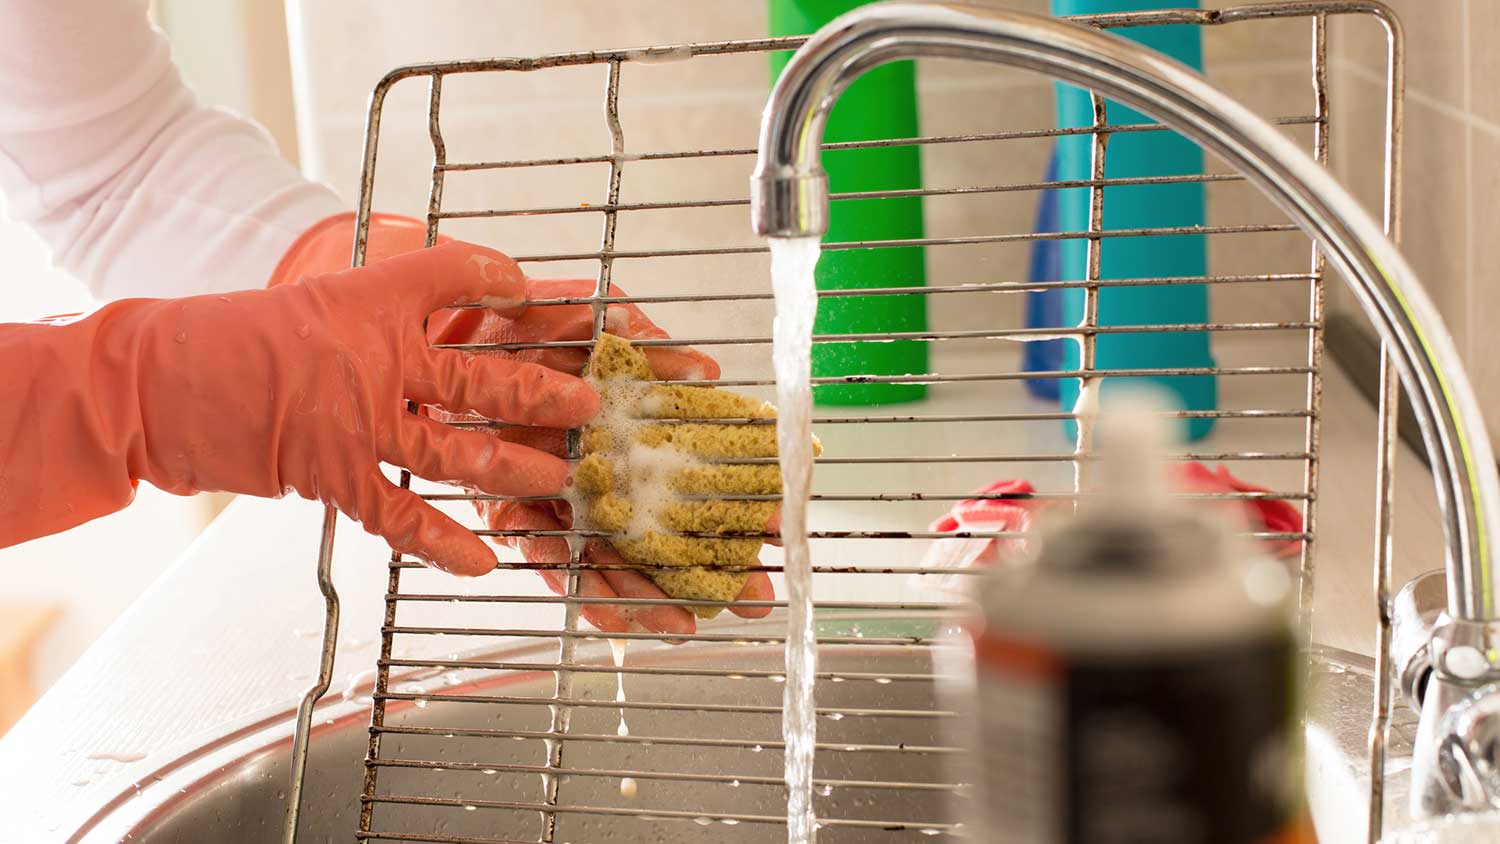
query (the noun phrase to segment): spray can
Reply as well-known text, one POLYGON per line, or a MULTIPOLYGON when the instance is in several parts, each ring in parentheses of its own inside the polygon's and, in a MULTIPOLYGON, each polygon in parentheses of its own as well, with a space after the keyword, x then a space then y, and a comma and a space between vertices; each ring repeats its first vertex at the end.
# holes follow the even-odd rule
POLYGON ((1140 445, 1157 440, 1161 424, 1148 413, 1107 416, 1099 433, 1117 445, 1100 469, 1107 489, 1071 518, 1046 530, 1028 562, 996 568, 980 588, 981 627, 974 635, 974 806, 983 841, 999 844, 1238 844, 1302 841, 1307 834, 1301 811, 1297 644, 1289 614, 1290 577, 1280 564, 1245 550, 1226 529, 1167 499, 1164 468, 1140 445))

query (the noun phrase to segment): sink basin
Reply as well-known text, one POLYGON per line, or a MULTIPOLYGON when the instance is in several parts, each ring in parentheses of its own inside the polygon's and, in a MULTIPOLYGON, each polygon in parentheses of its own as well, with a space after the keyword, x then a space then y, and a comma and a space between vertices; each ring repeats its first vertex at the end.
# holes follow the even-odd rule
MULTIPOLYGON (((782 653, 778 644, 754 643, 754 635, 776 631, 774 623, 723 625, 746 634, 745 642, 643 647, 628 654, 626 679, 628 736, 620 736, 614 667, 605 641, 581 641, 577 659, 591 670, 574 673, 572 718, 558 782, 552 840, 560 842, 784 842, 780 723, 782 653), (745 673, 744 678, 694 676, 705 668, 745 673), (633 798, 622 794, 622 776, 637 780, 633 798)), ((555 679, 550 671, 472 670, 393 677, 375 802, 371 807, 375 840, 513 843, 544 840, 546 793, 542 775, 555 679)), ((881 644, 824 646, 819 671, 860 676, 819 680, 818 814, 824 823, 820 843, 927 841, 951 832, 964 798, 955 793, 949 725, 931 682, 930 650, 881 644)), ((184 755, 105 807, 68 840, 86 842, 130 840, 133 844, 272 844, 281 840, 292 712, 281 712, 184 755)), ((1310 694, 1309 755, 1314 812, 1323 842, 1362 841, 1367 789, 1363 758, 1371 682, 1367 661, 1353 655, 1320 651, 1310 694)), ((369 738, 368 689, 355 689, 320 706, 309 759, 301 841, 355 841, 369 738)), ((1404 807, 1404 754, 1409 753, 1410 718, 1402 715, 1395 725, 1388 807, 1404 807)), ((470 660, 547 663, 556 649, 532 644, 465 656, 470 660)))
MULTIPOLYGON (((620 737, 614 666, 606 642, 581 642, 577 658, 596 671, 575 674, 572 698, 590 704, 572 708, 570 738, 564 744, 553 840, 560 842, 699 841, 710 835, 717 842, 785 841, 780 730, 783 655, 779 644, 721 644, 631 649, 626 666, 656 673, 626 674, 628 736, 620 737), (705 668, 747 673, 744 678, 693 676, 705 668), (633 798, 622 794, 623 772, 637 780, 633 798)), ((555 679, 550 671, 471 671, 461 674, 409 675, 391 685, 392 694, 423 697, 390 701, 381 751, 378 793, 391 801, 374 804, 372 828, 400 840, 542 841, 545 794, 542 773, 555 679), (483 702, 498 695, 510 703, 483 702)), ((889 677, 819 681, 818 815, 827 819, 821 842, 926 840, 951 826, 952 779, 932 682, 900 677, 931 674, 931 654, 926 648, 883 645, 826 646, 820 671, 889 677)), ((286 798, 290 726, 287 712, 159 770, 155 781, 96 818, 82 841, 129 839, 134 844, 279 843, 286 798)), ((303 841, 355 840, 368 742, 368 702, 357 693, 321 706, 311 745, 301 835, 303 841)), ((471 660, 551 662, 556 651, 535 646, 464 656, 471 660)), ((737 624, 766 634, 775 627, 737 624)))

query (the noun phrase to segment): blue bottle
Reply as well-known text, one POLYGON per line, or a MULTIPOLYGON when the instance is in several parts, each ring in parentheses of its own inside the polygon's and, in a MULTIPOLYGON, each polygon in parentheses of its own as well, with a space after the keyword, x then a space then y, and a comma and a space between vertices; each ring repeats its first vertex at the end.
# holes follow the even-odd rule
MULTIPOLYGON (((1204 225, 1205 192, 1203 183, 1105 187, 1103 229, 1110 230, 1204 225)), ((1204 235, 1103 238, 1100 257, 1102 279, 1205 275, 1208 268, 1204 235)), ((1204 284, 1107 288, 1100 291, 1098 315, 1100 325, 1192 324, 1209 322, 1209 296, 1204 284)), ((1109 334, 1097 336, 1096 367, 1102 369, 1204 368, 1215 366, 1207 332, 1109 334)), ((1197 174, 1203 171, 1203 153, 1195 143, 1171 131, 1117 133, 1108 139, 1105 178, 1197 174)), ((1198 70, 1202 67, 1201 30, 1196 25, 1124 28, 1114 33, 1166 54, 1198 70)), ((1181 410, 1214 410, 1217 406, 1217 385, 1215 376, 1149 377, 1174 394, 1181 410)), ((1082 134, 1059 138, 1056 151, 1058 180, 1090 179, 1092 135, 1082 134)), ((1092 126, 1093 112, 1088 91, 1060 83, 1055 86, 1058 127, 1092 126)), ((1143 10, 1162 6, 1161 0, 1051 0, 1053 14, 1064 15, 1143 10)), ((1059 230, 1082 231, 1088 228, 1089 190, 1079 188, 1057 191, 1059 230)), ((1072 281, 1086 278, 1087 240, 1061 241, 1061 276, 1072 281)), ((1061 324, 1074 326, 1082 320, 1085 290, 1062 290, 1061 324)), ((1106 112, 1109 124, 1154 123, 1153 119, 1110 100, 1106 112)), ((1062 379, 1059 385, 1061 407, 1072 409, 1081 386, 1077 379, 1062 379)), ((1208 435, 1214 419, 1190 419, 1181 432, 1191 440, 1208 435)), ((1080 344, 1065 340, 1060 369, 1073 369, 1079 365, 1080 344)), ((1134 379, 1106 379, 1102 393, 1106 401, 1114 386, 1134 379)), ((1073 437, 1077 428, 1068 421, 1066 435, 1073 437)), ((1198 6, 1179 2, 1172 6, 1198 6)))
MULTIPOLYGON (((1062 290, 1050 289, 1026 292, 1026 323, 1029 328, 1058 327, 1064 325, 1062 290)), ((1028 282, 1062 281, 1061 242, 1054 240, 1038 240, 1031 244, 1028 282)), ((1070 340, 1047 340, 1027 343, 1023 346, 1023 369, 1028 372, 1061 370, 1065 346, 1072 344, 1070 340)), ((1058 232, 1058 191, 1049 190, 1041 192, 1033 230, 1038 233, 1058 232)), ((1025 383, 1030 393, 1038 399, 1057 401, 1060 396, 1060 379, 1028 379, 1025 383)), ((1057 180, 1058 160, 1055 148, 1050 159, 1045 180, 1051 182, 1057 180)))

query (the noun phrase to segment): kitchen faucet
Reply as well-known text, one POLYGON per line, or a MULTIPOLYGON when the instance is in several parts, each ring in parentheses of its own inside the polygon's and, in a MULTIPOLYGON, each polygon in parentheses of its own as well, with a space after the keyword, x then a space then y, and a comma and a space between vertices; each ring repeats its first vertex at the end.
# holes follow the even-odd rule
POLYGON ((826 232, 829 219, 828 180, 819 163, 825 119, 842 91, 865 71, 892 61, 926 57, 982 60, 1026 69, 1084 87, 1146 113, 1230 163, 1276 202, 1316 243, 1351 287, 1382 339, 1412 401, 1431 462, 1446 543, 1447 609, 1433 624, 1423 655, 1432 673, 1425 687, 1413 767, 1413 813, 1423 816, 1500 807, 1500 580, 1500 478, 1478 405, 1456 349, 1435 308, 1407 262, 1381 228, 1321 166, 1272 126, 1172 59, 1095 29, 978 3, 895 0, 863 7, 832 21, 804 45, 783 72, 764 111, 752 191, 752 217, 756 233, 773 238, 816 237, 826 232))

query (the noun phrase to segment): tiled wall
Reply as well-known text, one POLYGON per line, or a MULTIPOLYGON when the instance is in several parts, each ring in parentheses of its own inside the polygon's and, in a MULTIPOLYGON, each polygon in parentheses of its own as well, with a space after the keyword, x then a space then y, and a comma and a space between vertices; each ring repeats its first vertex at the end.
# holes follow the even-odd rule
MULTIPOLYGON (((1406 32, 1407 68, 1404 159, 1403 250, 1438 305, 1465 359, 1485 409, 1492 434, 1500 434, 1500 356, 1490 322, 1500 311, 1500 291, 1494 286, 1500 266, 1488 228, 1500 207, 1500 61, 1494 47, 1500 32, 1500 4, 1491 0, 1385 0, 1399 18, 1406 32)), ((1336 170, 1373 212, 1383 207, 1378 178, 1382 165, 1378 136, 1385 88, 1386 44, 1384 31, 1370 20, 1337 20, 1332 28, 1335 108, 1332 142, 1336 170)), ((1336 306, 1352 310, 1353 304, 1340 290, 1336 306)))

